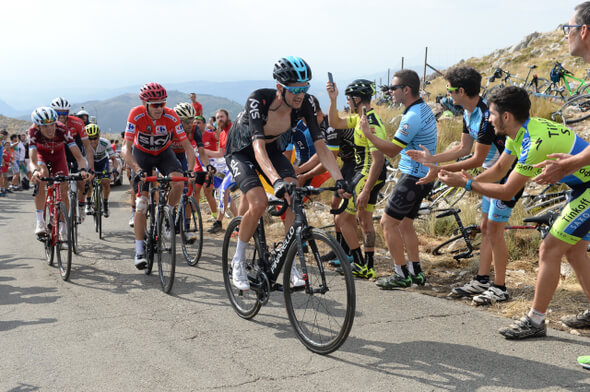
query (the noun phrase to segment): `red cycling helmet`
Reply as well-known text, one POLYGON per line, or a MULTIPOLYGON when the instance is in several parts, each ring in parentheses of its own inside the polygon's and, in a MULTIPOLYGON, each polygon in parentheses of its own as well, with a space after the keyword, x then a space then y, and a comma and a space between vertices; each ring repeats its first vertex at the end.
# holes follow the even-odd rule
POLYGON ((161 85, 155 82, 151 82, 144 85, 140 90, 139 98, 143 101, 149 102, 158 101, 165 101, 167 97, 167 93, 165 88, 161 85))

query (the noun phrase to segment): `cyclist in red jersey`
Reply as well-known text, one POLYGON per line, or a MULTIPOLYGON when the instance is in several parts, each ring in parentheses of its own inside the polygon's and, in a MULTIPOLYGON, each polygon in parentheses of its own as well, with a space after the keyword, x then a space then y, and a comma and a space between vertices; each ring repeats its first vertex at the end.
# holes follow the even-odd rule
MULTIPOLYGON (((58 116, 58 121, 64 124, 81 152, 82 156, 87 158, 87 166, 94 171, 94 161, 93 152, 86 132, 84 121, 78 117, 69 115, 71 107, 70 103, 64 97, 58 97, 51 101, 50 105, 56 112, 58 116)), ((78 172, 78 167, 77 162, 69 148, 66 147, 66 156, 68 167, 71 172, 78 172)), ((78 201, 80 207, 84 206, 84 182, 79 180, 77 184, 78 194, 78 201)), ((91 213, 90 206, 87 202, 85 214, 91 213)))
MULTIPOLYGON (((135 174, 133 181, 134 189, 138 188, 144 173, 150 175, 156 167, 164 176, 182 176, 182 167, 171 148, 172 140, 176 138, 178 143, 183 146, 188 162, 188 168, 192 171, 195 167, 195 155, 190 143, 187 138, 179 118, 174 110, 166 107, 167 92, 164 87, 157 83, 152 82, 144 85, 140 90, 139 97, 143 104, 131 109, 129 114, 122 152, 126 163, 131 167, 135 174)), ((146 220, 146 213, 148 205, 148 187, 145 183, 142 188, 141 196, 136 199, 136 209, 134 225, 136 248, 136 253, 134 263, 137 269, 144 269, 147 263, 145 258, 144 243, 146 220)), ((168 203, 172 207, 178 204, 183 188, 183 182, 173 182, 171 186, 168 203)))
MULTIPOLYGON (((30 166, 32 171, 31 182, 39 185, 39 190, 35 197, 36 216, 37 220, 35 234, 40 235, 46 233, 46 228, 43 213, 45 198, 45 183, 39 178, 58 175, 69 175, 65 151, 65 145, 69 147, 80 168, 87 171, 87 164, 73 138, 63 124, 57 121, 58 115, 51 107, 41 107, 34 110, 31 117, 34 124, 28 129, 30 166)), ((67 182, 60 184, 62 195, 67 193, 67 182)), ((65 225, 60 225, 60 236, 64 236, 65 225)), ((69 202, 67 197, 63 197, 67 211, 69 202)), ((89 173, 82 173, 87 177, 89 173)))

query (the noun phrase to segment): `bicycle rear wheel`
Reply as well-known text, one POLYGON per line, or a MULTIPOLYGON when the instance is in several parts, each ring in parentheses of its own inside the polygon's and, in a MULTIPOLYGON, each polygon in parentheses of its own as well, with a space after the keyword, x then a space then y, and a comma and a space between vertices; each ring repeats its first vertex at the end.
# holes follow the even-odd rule
POLYGON ((150 204, 146 212, 146 238, 145 243, 146 261, 147 259, 146 267, 144 271, 145 275, 150 275, 152 271, 154 260, 154 256, 156 248, 155 239, 155 235, 154 233, 156 229, 155 218, 155 210, 154 206, 150 204))
POLYGON ((157 243, 156 247, 157 253, 157 259, 159 276, 162 288, 165 293, 169 293, 173 285, 175 273, 176 257, 176 251, 175 230, 173 209, 168 206, 164 206, 162 212, 159 216, 157 243))
POLYGON ((77 210, 77 202, 78 204, 77 194, 70 192, 68 194, 70 206, 69 219, 69 227, 71 231, 71 243, 72 251, 76 254, 78 254, 78 240, 77 242, 78 237, 77 216, 76 212, 77 210))
POLYGON ((180 219, 180 231, 181 245, 184 256, 188 265, 195 266, 199 261, 201 256, 203 243, 203 233, 202 218, 199 206, 195 198, 191 196, 190 198, 187 198, 185 203, 183 203, 179 209, 180 219))
POLYGON ((322 355, 331 353, 336 350, 344 343, 350 332, 353 323, 355 311, 355 287, 349 263, 341 263, 343 275, 331 269, 325 269, 319 257, 332 251, 339 260, 346 260, 344 252, 339 244, 331 237, 321 230, 311 229, 303 240, 309 250, 303 250, 306 270, 303 275, 304 279, 308 281, 309 287, 294 288, 290 287, 292 263, 297 263, 300 269, 300 258, 295 241, 289 249, 285 265, 283 270, 285 306, 290 320, 300 341, 311 351, 322 355))
MULTIPOLYGON (((462 235, 460 234, 451 238, 439 245, 434 249, 433 248, 432 254, 437 256, 446 255, 454 256, 469 251, 468 247, 462 235)), ((474 251, 480 248, 481 242, 481 234, 479 230, 475 232, 471 232, 470 237, 470 241, 474 251)))
POLYGON ((45 254, 48 265, 52 266, 54 261, 55 247, 55 243, 54 238, 56 238, 58 231, 56 230, 54 231, 55 224, 53 221, 53 217, 51 211, 50 205, 46 203, 44 210, 43 216, 46 223, 46 234, 43 239, 44 245, 45 254))
MULTIPOLYGON (((258 292, 252 287, 246 291, 240 290, 235 287, 232 282, 232 270, 233 272, 232 260, 235 253, 238 238, 237 231, 243 217, 236 217, 227 225, 222 248, 222 268, 225 288, 231 304, 237 314, 244 319, 251 319, 257 314, 262 306, 258 292)), ((246 270, 249 276, 256 276, 259 270, 258 263, 260 246, 258 240, 258 236, 256 232, 250 241, 246 250, 246 257, 244 262, 246 263, 246 270)))
MULTIPOLYGON (((64 281, 68 281, 71 270, 72 250, 71 230, 69 226, 69 221, 65 203, 61 202, 59 204, 59 209, 60 223, 62 223, 66 226, 64 231, 66 234, 66 238, 59 238, 59 233, 58 236, 59 240, 56 246, 56 251, 57 261, 61 276, 64 281)), ((60 232, 58 224, 58 233, 60 232)))
POLYGON ((590 117, 590 94, 583 94, 574 97, 570 99, 559 109, 557 113, 561 113, 562 118, 565 125, 577 123, 585 120, 590 117))
POLYGON ((449 187, 448 189, 444 190, 437 196, 435 198, 430 205, 430 208, 435 209, 439 209, 450 208, 457 204, 460 199, 465 195, 466 189, 462 187, 449 187))

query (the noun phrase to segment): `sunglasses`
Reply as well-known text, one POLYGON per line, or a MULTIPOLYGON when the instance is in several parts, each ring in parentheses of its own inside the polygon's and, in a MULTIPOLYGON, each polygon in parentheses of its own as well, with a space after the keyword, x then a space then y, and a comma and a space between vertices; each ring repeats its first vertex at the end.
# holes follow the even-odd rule
POLYGON ((67 111, 57 111, 55 112, 59 115, 57 116, 68 116, 69 114, 69 112, 67 111))
POLYGON ((56 121, 56 119, 54 118, 50 118, 48 119, 41 119, 40 123, 43 125, 50 125, 55 123, 56 121))
POLYGON ((407 86, 406 85, 400 84, 396 85, 393 85, 389 86, 389 90, 395 91, 399 88, 403 88, 407 86))
POLYGON ((150 106, 154 108, 161 108, 165 106, 166 104, 166 102, 160 102, 156 103, 149 103, 150 106))
POLYGON ((583 24, 579 24, 577 25, 564 25, 562 26, 564 34, 565 35, 569 35, 570 32, 572 28, 578 28, 584 26, 583 24))
POLYGON ((306 93, 309 89, 310 88, 310 84, 307 84, 307 85, 299 87, 293 87, 282 85, 285 89, 286 89, 292 94, 297 95, 302 93, 306 93))
POLYGON ((461 87, 451 87, 448 85, 447 84, 446 88, 449 93, 455 92, 461 87))

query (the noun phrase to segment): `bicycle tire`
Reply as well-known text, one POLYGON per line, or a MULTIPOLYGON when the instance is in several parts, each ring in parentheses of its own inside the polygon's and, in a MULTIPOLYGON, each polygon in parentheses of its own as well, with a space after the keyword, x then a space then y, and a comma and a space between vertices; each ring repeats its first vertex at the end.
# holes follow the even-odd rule
POLYGON ((466 194, 466 189, 462 187, 449 187, 445 190, 439 191, 438 194, 430 204, 430 209, 441 209, 450 208, 456 205, 461 198, 466 194))
POLYGON ((570 99, 559 109, 557 113, 561 113, 562 120, 565 125, 569 125, 583 121, 590 117, 590 94, 584 94, 578 95, 570 99))
POLYGON ((53 214, 52 216, 50 205, 46 203, 44 208, 43 217, 46 224, 47 232, 43 240, 46 259, 48 265, 52 266, 54 262, 55 248, 53 227, 55 226, 53 223, 53 214))
POLYGON ((153 233, 156 229, 155 220, 155 210, 154 206, 150 204, 146 212, 146 238, 145 242, 146 262, 146 267, 144 271, 145 275, 150 275, 153 268, 155 248, 155 237, 153 233))
MULTIPOLYGON (((224 285, 231 304, 235 312, 241 317, 245 319, 251 319, 258 313, 262 305, 258 293, 252 289, 245 291, 240 290, 233 286, 232 279, 232 261, 235 250, 238 237, 236 231, 241 223, 242 217, 235 217, 228 225, 225 232, 222 248, 222 269, 224 281, 224 285)), ((250 241, 246 250, 246 269, 249 275, 255 274, 259 269, 258 264, 258 260, 260 256, 260 245, 257 232, 255 233, 250 241)))
MULTIPOLYGON (((468 247, 461 233, 445 241, 432 250, 432 254, 438 256, 450 255, 452 256, 458 254, 464 253, 468 251, 468 247), (459 243, 458 241, 463 241, 459 243)), ((476 232, 471 232, 476 236, 470 240, 473 250, 474 251, 478 250, 481 244, 481 233, 479 230, 476 232)))
POLYGON ((349 263, 341 263, 343 275, 333 270, 324 268, 320 259, 321 255, 333 251, 339 260, 346 260, 344 252, 339 244, 329 234, 317 229, 310 229, 302 239, 311 251, 304 252, 307 282, 309 283, 311 294, 304 287, 296 289, 290 287, 291 270, 293 263, 299 263, 299 255, 297 249, 297 242, 293 243, 288 250, 286 262, 283 269, 283 281, 285 305, 290 321, 295 330, 297 336, 306 348, 315 353, 325 355, 335 351, 345 342, 353 325, 356 301, 354 281, 349 263), (325 281, 326 287, 322 286, 325 281))
POLYGON ((71 244, 74 254, 78 254, 78 238, 77 215, 76 213, 78 201, 77 194, 69 192, 69 202, 70 206, 69 219, 70 222, 69 225, 71 232, 71 240, 72 238, 71 244))
POLYGON ((487 99, 488 98, 493 94, 501 89, 502 89, 506 86, 503 84, 499 84, 492 87, 488 90, 486 91, 484 96, 482 97, 487 99))
POLYGON ((390 173, 391 175, 386 178, 384 187, 382 189, 379 193, 377 198, 377 202, 375 204, 376 207, 381 207, 385 203, 386 203, 388 199, 394 188, 397 184, 401 175, 401 171, 398 169, 394 169, 396 170, 390 173))
POLYGON ((202 218, 199 206, 195 199, 192 195, 190 198, 185 199, 187 203, 183 203, 178 213, 180 214, 180 237, 183 254, 188 265, 195 266, 199 261, 202 253, 203 241, 203 231, 202 218), (191 243, 187 237, 187 233, 194 235, 194 241, 191 243), (187 206, 189 209, 188 223, 187 221, 187 206))
POLYGON ((157 233, 156 251, 157 255, 158 272, 162 289, 166 294, 171 291, 174 281, 176 261, 176 246, 175 233, 174 214, 173 209, 168 206, 164 206, 159 218, 157 233))
MULTIPOLYGON (((66 282, 69 278, 71 270, 72 255, 71 236, 71 231, 69 227, 69 220, 66 207, 64 202, 59 202, 59 216, 63 215, 65 228, 66 237, 65 241, 60 239, 56 246, 56 254, 57 262, 61 277, 66 282), (65 243, 65 249, 62 248, 65 243)), ((58 230, 58 239, 59 237, 59 228, 58 230)))

